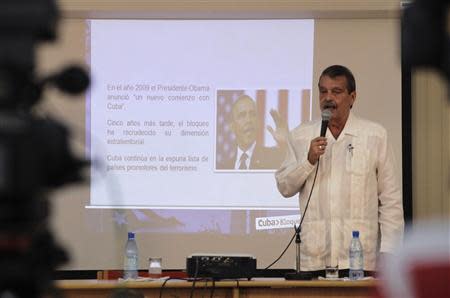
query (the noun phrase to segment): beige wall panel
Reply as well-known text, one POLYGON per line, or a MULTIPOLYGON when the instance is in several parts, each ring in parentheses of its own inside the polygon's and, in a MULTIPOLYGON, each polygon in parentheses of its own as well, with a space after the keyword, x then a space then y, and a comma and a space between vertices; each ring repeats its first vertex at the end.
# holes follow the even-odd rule
POLYGON ((428 219, 438 217, 450 217, 450 207, 449 168, 450 164, 449 143, 450 138, 449 134, 450 122, 449 123, 450 108, 445 81, 436 72, 424 70, 414 72, 412 86, 412 128, 413 148, 412 152, 413 156, 413 216, 414 220, 428 219))

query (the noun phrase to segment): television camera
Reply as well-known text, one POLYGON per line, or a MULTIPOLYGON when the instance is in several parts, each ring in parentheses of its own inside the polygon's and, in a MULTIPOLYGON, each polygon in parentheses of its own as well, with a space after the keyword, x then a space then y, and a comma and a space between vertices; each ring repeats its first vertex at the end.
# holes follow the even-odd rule
POLYGON ((52 284, 52 275, 56 267, 68 259, 67 253, 55 240, 50 231, 48 223, 49 211, 49 203, 46 196, 49 191, 65 184, 82 180, 81 170, 88 162, 71 154, 68 140, 69 136, 68 130, 62 123, 35 115, 33 108, 41 99, 43 91, 47 86, 53 86, 68 94, 76 94, 84 91, 89 84, 89 78, 81 68, 73 66, 44 78, 37 78, 35 71, 35 53, 38 43, 46 41, 53 41, 56 37, 56 27, 58 19, 58 10, 54 0, 1 0, 0 5, 0 297, 40 297, 55 294, 52 284))

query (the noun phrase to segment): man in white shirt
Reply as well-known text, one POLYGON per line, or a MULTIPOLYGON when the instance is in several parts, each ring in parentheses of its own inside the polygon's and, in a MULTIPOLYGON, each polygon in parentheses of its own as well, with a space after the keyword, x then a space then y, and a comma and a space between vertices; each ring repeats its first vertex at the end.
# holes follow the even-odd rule
POLYGON ((356 117, 351 111, 356 98, 356 85, 353 75, 346 67, 335 65, 329 67, 322 72, 318 85, 321 110, 329 107, 331 115, 325 137, 320 137, 321 120, 303 124, 293 130, 288 137, 288 156, 276 174, 277 186, 282 196, 289 197, 299 193, 300 208, 304 218, 301 233, 301 271, 320 271, 329 266, 338 266, 340 270, 349 268, 349 247, 353 230, 359 231, 364 253, 364 271, 375 271, 379 253, 391 253, 402 238, 404 226, 401 190, 396 175, 393 154, 389 147, 386 130, 379 124, 356 117), (305 207, 312 187, 316 168, 319 164, 318 172, 314 187, 306 214, 305 207))

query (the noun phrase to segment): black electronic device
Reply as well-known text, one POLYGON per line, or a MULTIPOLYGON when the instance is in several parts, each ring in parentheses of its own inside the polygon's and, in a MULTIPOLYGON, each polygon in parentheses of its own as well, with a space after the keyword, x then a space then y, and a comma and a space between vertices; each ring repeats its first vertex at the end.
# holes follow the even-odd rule
POLYGON ((240 254, 231 254, 227 255, 221 254, 193 254, 186 259, 186 268, 188 277, 193 278, 211 278, 216 280, 219 279, 233 279, 246 278, 250 280, 255 274, 256 270, 256 260, 253 256, 240 254))
POLYGON ((70 94, 76 94, 84 91, 89 86, 89 77, 82 68, 73 67, 41 77, 36 68, 36 53, 41 42, 55 40, 59 16, 56 0, 1 0, 0 5, 0 240, 0 297, 31 298, 61 296, 53 284, 55 269, 68 260, 68 255, 51 233, 49 217, 51 208, 47 196, 53 190, 65 184, 83 181, 83 168, 89 163, 82 157, 77 157, 70 148, 70 130, 63 124, 42 113, 37 113, 35 107, 42 99, 46 87, 57 87, 60 91, 70 94))

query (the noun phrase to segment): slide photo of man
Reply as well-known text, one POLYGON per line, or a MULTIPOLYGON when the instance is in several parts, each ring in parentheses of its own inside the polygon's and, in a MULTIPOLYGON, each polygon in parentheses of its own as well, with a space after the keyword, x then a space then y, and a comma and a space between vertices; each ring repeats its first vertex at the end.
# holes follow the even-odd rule
MULTIPOLYGON (((267 146, 264 141, 265 98, 257 100, 242 90, 218 90, 217 115, 216 164, 216 170, 235 170, 239 171, 252 170, 274 170, 278 168, 284 159, 286 151, 286 137, 288 129, 286 119, 283 118, 277 110, 271 109, 269 113, 275 125, 275 129, 269 125, 266 128, 275 144, 274 146, 267 146)), ((265 94, 263 90, 259 90, 259 94, 265 94)))

